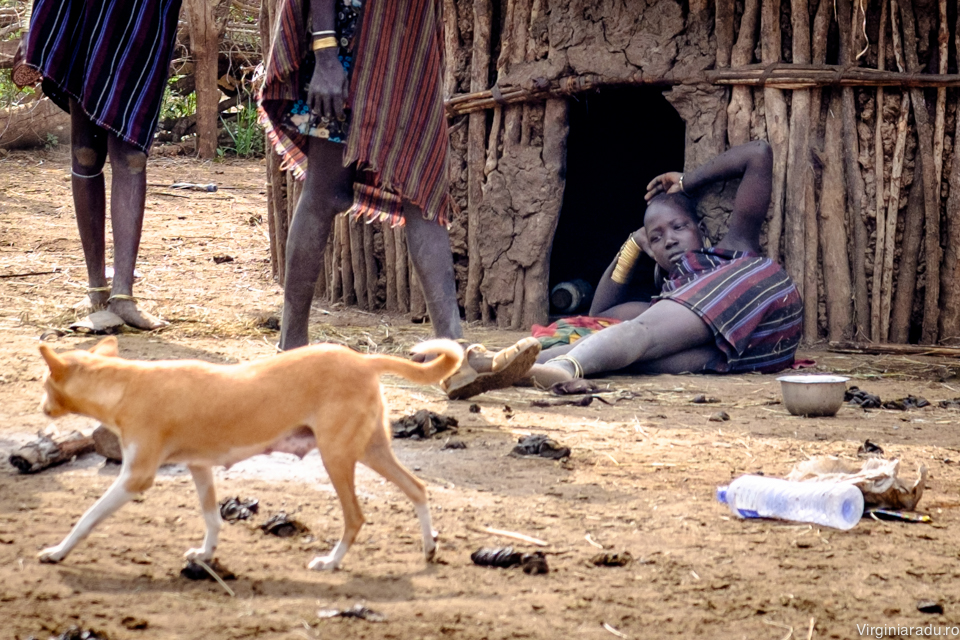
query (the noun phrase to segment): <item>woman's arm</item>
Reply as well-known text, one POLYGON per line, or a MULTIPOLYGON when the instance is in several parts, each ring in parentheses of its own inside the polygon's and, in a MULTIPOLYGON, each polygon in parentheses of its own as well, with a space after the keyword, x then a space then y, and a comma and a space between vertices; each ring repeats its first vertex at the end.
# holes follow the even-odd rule
POLYGON ((308 90, 307 103, 314 114, 330 118, 342 118, 344 114, 344 104, 347 93, 347 75, 338 57, 339 47, 335 44, 329 47, 330 41, 325 38, 332 38, 334 44, 337 39, 335 31, 335 0, 310 0, 312 35, 308 40, 312 49, 315 42, 324 46, 312 51, 315 58, 315 68, 308 90))
POLYGON ((735 199, 728 231, 718 246, 730 249, 760 251, 760 231, 769 209, 772 187, 772 150, 766 141, 755 141, 732 148, 696 169, 684 174, 673 172, 658 176, 648 186, 647 200, 662 192, 672 193, 683 192, 691 194, 718 181, 740 178, 741 180, 735 199))
MULTIPOLYGON (((632 282, 641 257, 639 254, 632 258, 632 266, 625 269, 623 264, 618 270, 618 263, 630 261, 623 259, 624 251, 631 251, 626 243, 605 271, 598 284, 589 311, 589 316, 616 318, 622 320, 632 319, 650 307, 649 300, 639 300, 637 296, 637 288, 632 282)), ((642 228, 630 235, 636 247, 641 251, 645 242, 645 233, 642 228)))

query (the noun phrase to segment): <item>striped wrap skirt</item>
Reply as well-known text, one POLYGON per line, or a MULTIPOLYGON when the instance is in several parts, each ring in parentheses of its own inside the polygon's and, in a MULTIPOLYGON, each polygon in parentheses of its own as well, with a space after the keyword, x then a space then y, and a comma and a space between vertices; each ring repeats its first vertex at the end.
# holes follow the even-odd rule
POLYGON ((145 152, 149 150, 157 124, 175 41, 181 0, 35 0, 24 63, 37 70, 43 77, 42 90, 59 106, 69 112, 71 97, 79 104, 91 121, 145 152))
POLYGON ((658 299, 668 299, 684 305, 698 315, 713 332, 717 346, 727 357, 716 369, 722 372, 759 372, 770 373, 782 370, 791 365, 802 334, 803 305, 795 285, 780 265, 770 259, 748 252, 709 248, 685 253, 679 264, 674 266, 663 286, 663 291, 658 299))

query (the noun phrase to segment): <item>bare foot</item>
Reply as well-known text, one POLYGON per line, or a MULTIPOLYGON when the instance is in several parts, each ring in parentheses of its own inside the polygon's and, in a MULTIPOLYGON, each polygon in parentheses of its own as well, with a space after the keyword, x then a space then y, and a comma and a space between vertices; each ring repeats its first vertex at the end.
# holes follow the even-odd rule
POLYGON ((80 300, 74 307, 80 317, 91 315, 92 313, 106 309, 109 295, 109 291, 94 291, 90 290, 81 302, 80 300))
POLYGON ((565 382, 574 379, 574 375, 561 365, 549 364, 539 364, 533 366, 530 371, 530 378, 533 384, 541 388, 548 388, 559 382, 565 382))
POLYGON ((134 300, 124 299, 119 299, 115 297, 109 300, 108 309, 124 320, 126 324, 135 328, 148 331, 159 329, 170 324, 138 308, 134 300))

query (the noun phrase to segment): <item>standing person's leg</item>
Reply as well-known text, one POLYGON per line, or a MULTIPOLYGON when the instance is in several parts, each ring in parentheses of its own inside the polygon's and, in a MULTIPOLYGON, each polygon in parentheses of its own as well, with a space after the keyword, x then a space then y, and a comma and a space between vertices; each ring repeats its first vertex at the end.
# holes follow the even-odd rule
POLYGON ((109 306, 109 310, 118 315, 128 325, 147 330, 158 328, 166 324, 149 314, 139 310, 132 296, 134 273, 141 237, 144 215, 147 154, 139 148, 111 133, 108 136, 108 148, 112 170, 111 203, 110 209, 114 246, 114 273, 109 306))
POLYGON ((84 253, 88 276, 90 312, 105 308, 109 295, 105 270, 105 187, 103 168, 107 154, 107 132, 90 121, 78 103, 71 99, 70 104, 71 123, 72 191, 79 233, 84 253))
POLYGON ((310 311, 315 290, 334 217, 349 208, 352 200, 353 169, 342 167, 343 145, 310 136, 308 151, 308 166, 304 187, 289 230, 286 248, 284 299, 279 349, 286 350, 309 344, 308 328, 310 311))
POLYGON ((436 338, 460 339, 462 334, 449 234, 445 228, 435 222, 424 219, 421 209, 410 202, 404 202, 404 213, 408 250, 419 280, 423 288, 427 308, 436 338))

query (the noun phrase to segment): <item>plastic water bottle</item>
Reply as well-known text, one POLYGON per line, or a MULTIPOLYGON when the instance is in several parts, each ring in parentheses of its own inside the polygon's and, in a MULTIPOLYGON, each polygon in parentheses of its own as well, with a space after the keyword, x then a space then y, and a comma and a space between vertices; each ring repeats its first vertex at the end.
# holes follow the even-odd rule
POLYGON ((847 531, 855 526, 863 514, 864 502, 860 489, 851 484, 827 482, 797 482, 746 474, 736 479, 727 486, 717 488, 717 499, 722 503, 728 504, 733 514, 743 518, 772 518, 817 524, 847 531))

